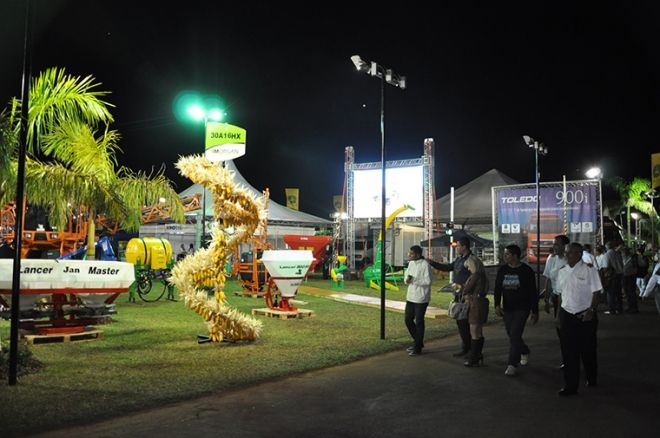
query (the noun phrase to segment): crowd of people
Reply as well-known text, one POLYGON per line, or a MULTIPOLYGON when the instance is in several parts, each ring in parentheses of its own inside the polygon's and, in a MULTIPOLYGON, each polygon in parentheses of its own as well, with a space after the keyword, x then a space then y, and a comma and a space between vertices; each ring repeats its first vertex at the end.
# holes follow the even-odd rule
MULTIPOLYGON (((503 321, 509 340, 509 354, 504 375, 517 376, 518 367, 528 365, 531 350, 522 338, 527 321, 535 325, 539 319, 539 301, 543 301, 545 311, 555 319, 564 380, 564 385, 559 392, 560 397, 577 394, 580 381, 580 363, 583 368, 587 387, 597 386, 598 376, 597 339, 599 304, 606 304, 604 315, 639 314, 638 301, 654 295, 657 308, 660 315, 660 261, 651 269, 652 261, 644 255, 643 248, 631 250, 623 244, 608 243, 604 246, 597 246, 593 255, 592 246, 570 241, 564 234, 554 237, 553 248, 543 271, 543 287, 537 287, 536 274, 530 266, 521 261, 522 250, 516 245, 505 246, 503 256, 504 262, 498 269, 493 291, 495 312, 503 321)), ((455 318, 462 347, 453 356, 464 358, 465 367, 476 367, 483 363, 484 336, 482 328, 488 318, 488 280, 483 263, 471 252, 469 238, 457 239, 455 260, 446 264, 423 258, 422 247, 412 246, 409 253, 410 262, 405 273, 405 282, 408 286, 405 314, 405 324, 414 342, 406 351, 411 357, 421 354, 424 347, 424 316, 431 297, 432 269, 452 273, 454 302, 464 302, 468 313, 455 318)))

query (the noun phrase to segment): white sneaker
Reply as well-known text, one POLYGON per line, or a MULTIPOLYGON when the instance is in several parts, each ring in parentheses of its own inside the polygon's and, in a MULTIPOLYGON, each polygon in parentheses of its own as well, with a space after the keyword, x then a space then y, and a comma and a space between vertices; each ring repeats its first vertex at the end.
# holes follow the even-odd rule
POLYGON ((516 376, 517 372, 516 368, 512 365, 508 365, 506 369, 504 374, 508 376, 516 376))
POLYGON ((529 354, 521 354, 520 365, 524 366, 528 365, 529 359, 529 354))

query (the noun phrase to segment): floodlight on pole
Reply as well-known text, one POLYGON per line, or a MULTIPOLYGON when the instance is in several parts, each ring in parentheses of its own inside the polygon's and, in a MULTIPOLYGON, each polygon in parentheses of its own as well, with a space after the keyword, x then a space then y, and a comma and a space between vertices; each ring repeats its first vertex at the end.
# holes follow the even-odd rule
MULTIPOLYGON (((226 113, 220 109, 214 108, 207 110, 201 106, 196 104, 188 107, 186 111, 195 121, 204 121, 205 131, 205 136, 209 120, 210 121, 221 121, 226 113)), ((202 202, 202 229, 200 246, 204 247, 206 239, 206 188, 202 186, 203 191, 202 202)))
POLYGON ((598 167, 592 167, 585 172, 585 176, 590 179, 598 179, 602 177, 602 172, 600 168, 598 167))
POLYGON ((547 155, 548 151, 544 144, 537 141, 527 135, 523 135, 523 139, 529 148, 533 148, 535 152, 535 176, 536 198, 536 217, 537 221, 536 226, 536 267, 537 287, 540 287, 540 280, 541 272, 540 261, 541 257, 540 244, 540 185, 539 159, 539 155, 547 155))
POLYGON ((641 233, 639 231, 639 220, 641 219, 641 215, 637 212, 632 212, 630 215, 633 220, 635 220, 635 239, 639 241, 641 237, 641 233))
POLYGON ((359 55, 352 55, 351 59, 357 71, 366 73, 370 75, 381 79, 381 100, 380 119, 381 143, 381 229, 380 278, 381 313, 380 335, 381 339, 385 339, 385 298, 386 294, 385 279, 385 255, 386 231, 386 164, 385 141, 385 83, 395 86, 402 89, 406 89, 406 80, 405 76, 400 76, 394 73, 391 69, 387 69, 372 61, 368 62, 363 60, 359 55))

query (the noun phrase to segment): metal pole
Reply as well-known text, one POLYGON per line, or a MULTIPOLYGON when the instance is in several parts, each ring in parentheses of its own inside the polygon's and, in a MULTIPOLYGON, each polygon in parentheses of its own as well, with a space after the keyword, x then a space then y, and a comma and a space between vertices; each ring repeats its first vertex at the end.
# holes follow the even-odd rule
POLYGON ((385 255, 386 233, 386 171, 385 148, 385 111, 384 90, 385 76, 383 71, 381 78, 381 111, 380 118, 381 140, 381 175, 382 181, 381 204, 381 233, 382 237, 381 248, 381 276, 380 280, 381 310, 381 331, 380 335, 381 339, 385 339, 385 293, 386 289, 385 284, 385 255))
POLYGON ((27 130, 29 99, 29 90, 31 75, 31 2, 27 0, 26 4, 24 48, 24 55, 21 102, 20 139, 18 158, 16 200, 15 245, 13 265, 11 310, 10 347, 8 383, 11 387, 17 384, 18 339, 20 300, 20 276, 23 222, 24 192, 26 154, 27 130))
MULTIPOLYGON (((454 189, 453 185, 450 189, 450 222, 453 226, 454 218, 454 189)), ((454 252, 454 248, 452 244, 454 240, 453 239, 453 227, 452 229, 452 233, 449 238, 450 243, 449 248, 449 263, 453 262, 454 252)), ((453 269, 449 274, 449 283, 453 283, 454 280, 453 275, 453 269)))
POLYGON ((603 209, 602 186, 602 173, 598 178, 598 187, 599 203, 600 225, 600 245, 604 245, 605 244, 604 240, 604 236, 603 213, 603 209))
POLYGON ((536 237, 537 244, 536 251, 536 275, 537 287, 540 288, 540 278, 541 274, 540 261, 541 256, 540 245, 540 190, 539 157, 539 146, 538 142, 535 142, 535 164, 536 186, 536 212, 537 216, 536 237))
POLYGON ((650 218, 651 220, 651 238, 652 244, 651 248, 655 251, 656 245, 655 231, 656 225, 657 217, 654 204, 655 194, 654 190, 652 193, 651 201, 652 207, 652 214, 650 218))
MULTIPOLYGON (((203 194, 202 199, 202 228, 200 248, 205 248, 206 228, 206 186, 202 185, 203 194)), ((208 121, 208 117, 205 116, 204 121, 204 147, 203 151, 205 156, 206 133, 208 121)))
POLYGON ((205 212, 206 208, 206 190, 205 186, 202 185, 203 192, 202 201, 202 231, 200 247, 203 248, 205 247, 205 238, 206 234, 205 230, 206 226, 206 219, 205 221, 206 216, 205 212))

